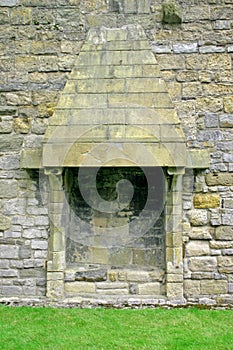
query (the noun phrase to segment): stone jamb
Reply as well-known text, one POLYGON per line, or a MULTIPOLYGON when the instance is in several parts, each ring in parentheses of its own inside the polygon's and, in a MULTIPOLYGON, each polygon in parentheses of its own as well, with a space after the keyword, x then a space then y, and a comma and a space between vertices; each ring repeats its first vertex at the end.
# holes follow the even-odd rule
POLYGON ((63 195, 62 168, 55 168, 51 169, 46 169, 45 173, 49 178, 50 191, 49 196, 49 209, 50 227, 49 250, 47 266, 47 297, 53 299, 62 299, 64 296, 64 286, 65 258, 65 231, 64 222, 63 205, 64 207, 63 195))
POLYGON ((185 172, 184 166, 179 168, 168 168, 167 173, 172 177, 171 181, 171 185, 167 192, 166 219, 165 223, 166 237, 166 295, 169 300, 183 300, 183 260, 182 225, 182 188, 183 176, 185 172))

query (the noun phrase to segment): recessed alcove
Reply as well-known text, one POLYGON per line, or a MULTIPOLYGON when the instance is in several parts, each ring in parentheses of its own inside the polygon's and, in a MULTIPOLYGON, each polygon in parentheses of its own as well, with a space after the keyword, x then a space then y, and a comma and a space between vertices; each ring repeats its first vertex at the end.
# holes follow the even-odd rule
POLYGON ((149 270, 156 268, 165 269, 165 208, 166 184, 165 175, 162 169, 158 167, 148 167, 144 169, 137 167, 102 167, 100 168, 83 168, 81 182, 79 176, 79 168, 66 168, 63 172, 63 182, 64 190, 68 204, 68 209, 66 230, 66 264, 68 268, 81 269, 87 269, 91 266, 95 266, 95 268, 149 270), (128 195, 133 185, 133 197, 129 200, 128 195), (101 200, 109 210, 101 210, 101 200), (99 200, 98 206, 94 201, 99 200))

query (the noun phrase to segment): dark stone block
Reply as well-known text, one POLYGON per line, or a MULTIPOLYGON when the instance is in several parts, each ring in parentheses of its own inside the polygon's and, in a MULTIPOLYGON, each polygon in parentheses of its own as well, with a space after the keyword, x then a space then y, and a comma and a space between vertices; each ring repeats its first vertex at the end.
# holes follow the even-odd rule
POLYGON ((107 279, 107 270, 105 269, 97 269, 99 270, 94 270, 86 271, 76 272, 75 276, 75 280, 78 281, 84 281, 93 282, 106 281, 107 279))
POLYGON ((170 1, 163 3, 163 22, 169 24, 180 24, 182 21, 182 13, 180 5, 177 4, 173 1, 170 1))

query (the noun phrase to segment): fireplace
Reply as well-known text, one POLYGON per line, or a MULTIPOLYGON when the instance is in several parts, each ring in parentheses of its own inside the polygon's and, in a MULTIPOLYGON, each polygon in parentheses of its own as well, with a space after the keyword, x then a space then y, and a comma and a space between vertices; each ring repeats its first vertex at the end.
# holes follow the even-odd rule
MULTIPOLYGON (((117 29, 99 28, 91 29, 66 84, 46 132, 44 139, 40 166, 49 181, 49 201, 50 233, 47 269, 47 297, 53 299, 80 297, 90 300, 94 298, 123 298, 128 299, 133 296, 155 298, 182 299, 183 295, 182 207, 182 178, 186 168, 195 167, 195 155, 187 154, 185 141, 180 122, 161 76, 157 62, 150 48, 145 34, 140 26, 130 25, 117 29)), ((23 150, 21 165, 26 168, 35 167, 31 160, 35 158, 35 152, 23 150)))

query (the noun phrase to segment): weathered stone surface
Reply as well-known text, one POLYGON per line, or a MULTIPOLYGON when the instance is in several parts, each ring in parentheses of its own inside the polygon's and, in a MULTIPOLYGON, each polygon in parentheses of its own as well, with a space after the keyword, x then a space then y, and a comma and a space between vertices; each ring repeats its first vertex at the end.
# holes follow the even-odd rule
POLYGON ((183 283, 179 283, 167 282, 166 289, 167 296, 169 299, 170 300, 182 300, 183 296, 183 283))
POLYGON ((0 180, 0 198, 13 198, 17 196, 18 190, 18 185, 16 180, 0 180))
POLYGON ((156 282, 152 283, 148 283, 140 284, 138 286, 138 293, 141 295, 160 295, 161 293, 160 287, 160 283, 156 282))
POLYGON ((65 284, 65 291, 70 294, 82 294, 91 293, 95 293, 95 283, 87 282, 68 282, 66 283, 65 284))
POLYGON ((17 5, 19 1, 20 0, 0 0, 0 6, 12 7, 17 5))
POLYGON ((24 294, 22 292, 22 287, 18 286, 3 286, 1 287, 2 293, 5 296, 16 296, 24 294))
POLYGON ((215 233, 215 239, 220 240, 233 240, 233 226, 220 226, 216 228, 215 233))
POLYGON ((0 247, 0 258, 3 259, 17 259, 18 257, 19 248, 18 246, 8 245, 1 244, 0 247))
POLYGON ((164 23, 173 24, 178 24, 182 22, 182 12, 181 8, 176 2, 169 0, 170 1, 163 2, 163 21, 164 23))
POLYGON ((201 288, 200 281, 190 280, 184 280, 184 296, 187 298, 194 298, 199 297, 199 296, 201 293, 201 288))
POLYGON ((222 185, 223 186, 232 186, 233 184, 233 174, 231 173, 210 173, 205 176, 206 181, 207 185, 210 186, 222 185))
POLYGON ((186 244, 186 256, 189 257, 194 256, 198 256, 209 255, 210 252, 209 243, 205 241, 198 240, 196 241, 191 241, 186 244))
POLYGON ((219 119, 220 125, 220 127, 227 128, 232 128, 233 126, 233 115, 229 114, 230 115, 220 115, 219 119))
POLYGON ((148 272, 138 271, 128 271, 127 274, 127 281, 132 282, 139 282, 137 283, 148 282, 150 279, 149 274, 148 272))
POLYGON ((1 152, 7 152, 12 151, 10 152, 18 151, 21 149, 23 142, 23 136, 21 135, 11 135, 10 139, 9 136, 10 135, 1 135, 0 144, 0 148, 1 152))
POLYGON ((77 281, 81 281, 94 282, 105 281, 107 278, 107 270, 105 269, 101 269, 97 270, 79 271, 75 273, 75 280, 77 281))
POLYGON ((0 214, 0 231, 3 231, 9 229, 11 226, 11 219, 8 217, 0 214))
POLYGON ((27 134, 29 132, 30 128, 30 119, 28 118, 14 118, 14 131, 17 133, 27 134))
POLYGON ((196 194, 194 197, 193 201, 194 203, 194 207, 198 209, 216 208, 220 206, 220 196, 215 194, 196 194))
POLYGON ((189 233, 188 234, 191 239, 204 240, 208 240, 212 239, 213 229, 212 229, 208 227, 202 228, 204 227, 192 227, 189 231, 189 233))
POLYGON ((203 226, 207 224, 208 222, 208 214, 206 210, 196 209, 189 212, 190 220, 191 224, 194 226, 203 226))
POLYGON ((226 241, 218 240, 215 241, 215 240, 210 241, 210 248, 215 249, 224 249, 231 248, 233 245, 233 236, 231 242, 230 240, 226 241))
POLYGON ((233 256, 221 256, 217 258, 218 262, 219 270, 220 273, 224 273, 231 274, 233 273, 233 256))
POLYGON ((228 285, 227 281, 216 280, 214 281, 202 281, 200 282, 201 290, 201 294, 208 295, 222 294, 226 294, 228 290, 228 285))
POLYGON ((216 257, 200 257, 196 258, 190 258, 188 261, 188 266, 191 271, 196 272, 201 271, 212 272, 216 270, 217 265, 217 261, 216 257))
POLYGON ((48 298, 55 299, 59 298, 57 299, 63 298, 64 294, 64 282, 61 280, 48 280, 47 283, 47 294, 46 294, 48 298))
POLYGON ((233 222, 232 219, 233 221, 233 209, 225 209, 224 211, 223 209, 222 218, 222 223, 223 225, 227 225, 231 226, 233 222))
POLYGON ((225 97, 224 100, 224 111, 227 113, 231 113, 232 115, 233 111, 233 97, 231 96, 227 96, 229 97, 225 97))

